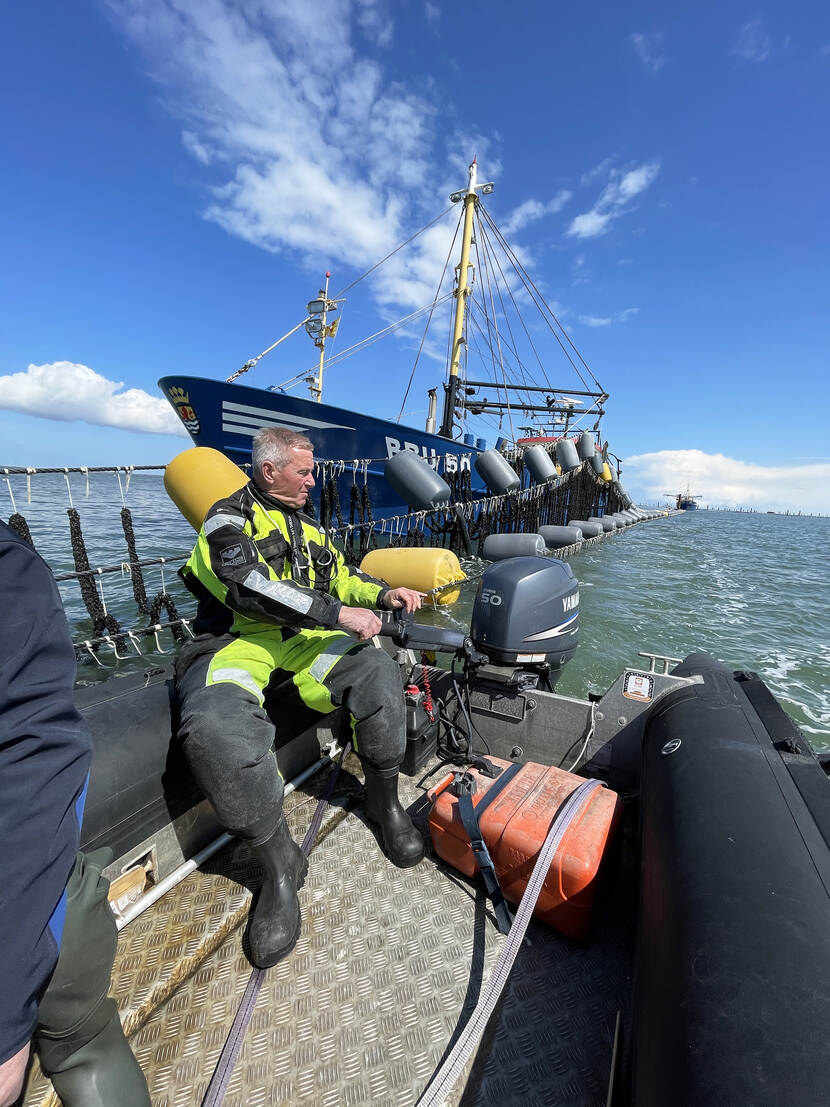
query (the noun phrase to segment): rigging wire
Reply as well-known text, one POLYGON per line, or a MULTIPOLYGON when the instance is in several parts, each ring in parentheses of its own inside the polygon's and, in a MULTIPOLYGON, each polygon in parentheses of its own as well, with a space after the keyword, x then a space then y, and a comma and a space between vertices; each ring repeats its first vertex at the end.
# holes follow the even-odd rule
MULTIPOLYGON (((513 354, 515 359, 517 382, 532 382, 518 349, 498 282, 495 278, 491 245, 488 237, 482 225, 482 239, 484 250, 485 267, 488 271, 488 286, 495 287, 510 342, 504 337, 500 335, 500 351, 505 345, 513 354), (491 282, 489 276, 489 270, 493 270, 493 277, 491 282)), ((501 363, 502 362, 503 381, 506 387, 506 377, 504 373, 504 359, 502 351, 501 363)), ((505 386, 506 399, 509 398, 508 391, 505 386)), ((526 402, 532 403, 528 393, 526 402)), ((496 317, 495 306, 492 306, 494 317, 496 317)))
POLYGON ((333 299, 339 299, 348 291, 367 277, 398 252, 413 241, 420 235, 428 230, 442 219, 453 207, 446 208, 436 217, 398 246, 364 273, 342 289, 333 299))
MULTIPOLYGON (((526 272, 487 210, 482 204, 482 211, 484 216, 506 253, 518 275, 529 292, 532 288, 532 296, 544 319, 546 310, 553 320, 598 388, 603 391, 602 386, 556 315, 547 303, 530 276, 526 272)), ((587 386, 587 382, 573 359, 570 355, 556 332, 548 323, 549 328, 582 382, 587 386)))
MULTIPOLYGON (((495 334, 498 347, 498 362, 501 369, 502 383, 504 387, 505 401, 511 436, 515 441, 515 430, 513 423, 509 389, 507 387, 507 379, 501 342, 492 290, 492 282, 490 276, 490 267, 486 250, 487 242, 482 222, 479 217, 478 224, 484 247, 484 268, 486 277, 487 291, 489 296, 495 334)), ((478 258, 478 238, 476 244, 476 252, 478 258)))
MULTIPOLYGON (((444 296, 430 304, 424 306, 343 350, 326 362, 326 369, 338 365, 351 356, 398 329, 427 312, 433 311, 435 307, 451 298, 452 293, 448 293, 444 296)), ((294 375, 271 389, 285 388, 303 380, 311 372, 317 369, 315 365, 294 375)))
MULTIPOLYGON (((461 224, 461 217, 459 216, 453 238, 448 251, 435 294, 429 313, 406 389, 400 407, 396 422, 400 423, 405 405, 410 391, 432 319, 435 308, 439 302, 440 291, 444 281, 461 224)), ((440 302, 443 302, 452 295, 451 291, 440 302)))
MULTIPOLYGON (((494 251, 493 252, 493 260, 498 269, 520 323, 538 364, 546 385, 551 388, 551 391, 555 391, 551 385, 544 366, 524 320, 524 318, 517 304, 508 280, 494 251)), ((489 237, 485 235, 485 245, 489 245, 489 237)), ((511 339, 513 337, 511 328, 511 339)))

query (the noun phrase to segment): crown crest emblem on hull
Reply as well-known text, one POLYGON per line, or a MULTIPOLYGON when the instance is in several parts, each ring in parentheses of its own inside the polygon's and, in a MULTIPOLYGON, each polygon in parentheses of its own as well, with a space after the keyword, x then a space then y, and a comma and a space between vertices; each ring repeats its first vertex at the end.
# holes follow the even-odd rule
POLYGON ((200 424, 195 412, 189 401, 189 393, 179 386, 175 386, 168 389, 168 396, 189 434, 196 436, 200 430, 200 424))

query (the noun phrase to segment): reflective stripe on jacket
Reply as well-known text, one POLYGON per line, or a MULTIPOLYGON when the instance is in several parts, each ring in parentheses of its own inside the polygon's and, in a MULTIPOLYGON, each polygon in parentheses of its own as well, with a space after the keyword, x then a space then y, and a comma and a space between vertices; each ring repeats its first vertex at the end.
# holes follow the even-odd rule
POLYGON ((244 488, 213 505, 207 514, 193 551, 180 576, 200 602, 194 630, 198 633, 254 633, 278 625, 294 629, 335 628, 342 604, 365 607, 378 606, 387 586, 348 565, 342 552, 333 546, 328 536, 311 518, 281 504, 256 488, 251 480, 244 488))

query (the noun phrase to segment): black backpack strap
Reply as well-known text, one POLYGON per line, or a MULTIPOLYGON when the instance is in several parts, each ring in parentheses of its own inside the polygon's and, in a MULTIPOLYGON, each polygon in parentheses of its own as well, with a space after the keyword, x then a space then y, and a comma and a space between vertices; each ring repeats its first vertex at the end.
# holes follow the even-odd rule
POLYGON ((462 789, 458 796, 460 817, 471 843, 474 858, 483 877, 488 894, 492 901, 499 932, 507 935, 512 924, 512 915, 500 887, 494 865, 488 849, 481 833, 479 819, 484 810, 491 804, 510 781, 515 777, 522 767, 520 764, 512 764, 502 772, 497 781, 487 792, 475 807, 472 802, 472 795, 468 789, 462 789))

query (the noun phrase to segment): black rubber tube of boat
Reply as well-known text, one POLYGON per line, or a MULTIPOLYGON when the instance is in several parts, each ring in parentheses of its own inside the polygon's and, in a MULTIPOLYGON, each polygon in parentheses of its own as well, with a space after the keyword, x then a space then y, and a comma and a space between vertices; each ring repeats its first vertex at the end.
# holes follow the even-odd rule
POLYGON ((674 671, 678 675, 702 674, 705 682, 671 693, 658 703, 645 728, 643 744, 641 904, 635 982, 632 1101, 639 1107, 752 1103, 753 1107, 826 1104, 830 1065, 830 855, 827 820, 830 815, 830 783, 790 719, 754 674, 733 674, 706 655, 693 655, 674 671))

